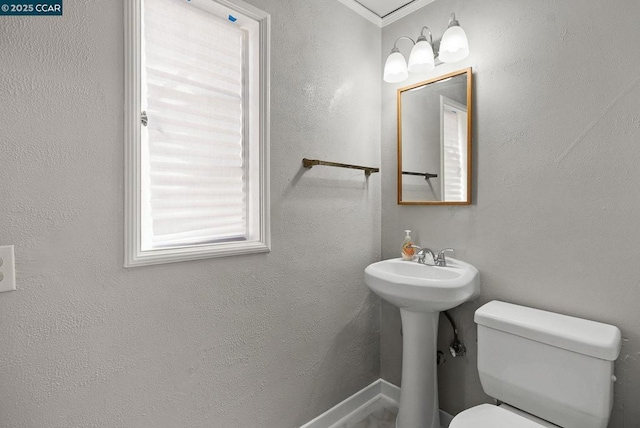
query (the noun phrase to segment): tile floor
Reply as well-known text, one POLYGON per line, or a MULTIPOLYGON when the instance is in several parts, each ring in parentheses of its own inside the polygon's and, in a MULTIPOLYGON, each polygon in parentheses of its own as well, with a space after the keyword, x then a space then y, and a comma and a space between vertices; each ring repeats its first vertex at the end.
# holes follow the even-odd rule
MULTIPOLYGON (((396 428, 396 420, 398 412, 398 403, 395 401, 386 397, 381 397, 341 420, 328 428, 396 428)), ((449 419, 443 420, 441 414, 441 424, 442 428, 447 428, 449 425, 449 419)))
POLYGON ((397 403, 393 401, 383 397, 366 406, 330 427, 331 428, 395 428, 396 417, 398 410, 397 403))

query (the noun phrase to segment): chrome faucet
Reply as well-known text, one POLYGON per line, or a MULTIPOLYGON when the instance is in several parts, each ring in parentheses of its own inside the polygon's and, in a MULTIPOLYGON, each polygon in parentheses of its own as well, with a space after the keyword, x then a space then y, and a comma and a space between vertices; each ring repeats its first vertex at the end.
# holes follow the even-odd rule
POLYGON ((417 262, 421 264, 430 265, 436 265, 435 256, 431 249, 420 247, 416 245, 412 245, 412 248, 418 250, 417 255, 417 262), (429 257, 427 260, 427 256, 429 257))
POLYGON ((445 253, 455 251, 451 248, 446 248, 440 251, 437 256, 428 248, 423 248, 412 244, 412 248, 413 248, 418 250, 417 257, 417 262, 421 264, 442 267, 447 267, 445 253))

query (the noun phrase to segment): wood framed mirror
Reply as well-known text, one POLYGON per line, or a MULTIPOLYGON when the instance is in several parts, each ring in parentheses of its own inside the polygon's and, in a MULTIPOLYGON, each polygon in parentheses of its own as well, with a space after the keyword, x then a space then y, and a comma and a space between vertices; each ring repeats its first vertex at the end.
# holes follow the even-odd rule
POLYGON ((472 187, 472 69, 468 68, 401 88, 397 90, 398 130, 398 205, 471 205, 472 187))

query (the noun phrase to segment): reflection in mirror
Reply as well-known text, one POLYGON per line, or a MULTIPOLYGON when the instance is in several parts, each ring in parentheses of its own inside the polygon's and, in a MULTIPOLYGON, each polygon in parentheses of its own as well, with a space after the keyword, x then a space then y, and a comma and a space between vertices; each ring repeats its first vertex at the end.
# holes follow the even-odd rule
POLYGON ((407 87, 398 89, 398 204, 466 205, 471 203, 471 70, 470 68, 407 87))

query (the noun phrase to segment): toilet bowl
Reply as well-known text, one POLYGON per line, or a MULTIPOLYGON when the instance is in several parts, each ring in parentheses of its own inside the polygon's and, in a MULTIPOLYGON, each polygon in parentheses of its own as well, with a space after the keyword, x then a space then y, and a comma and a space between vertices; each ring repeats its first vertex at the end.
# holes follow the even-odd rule
POLYGON ((474 319, 478 326, 478 369, 482 386, 486 393, 504 404, 498 405, 482 404, 461 412, 453 418, 449 428, 591 428, 607 428, 613 402, 614 363, 619 354, 621 345, 621 333, 617 327, 597 322, 493 300, 477 310, 474 319))
POLYGON ((467 428, 471 427, 480 428, 557 428, 559 427, 543 420, 527 414, 505 404, 499 406, 487 404, 483 404, 464 411, 457 415, 452 421, 448 428, 467 428))

